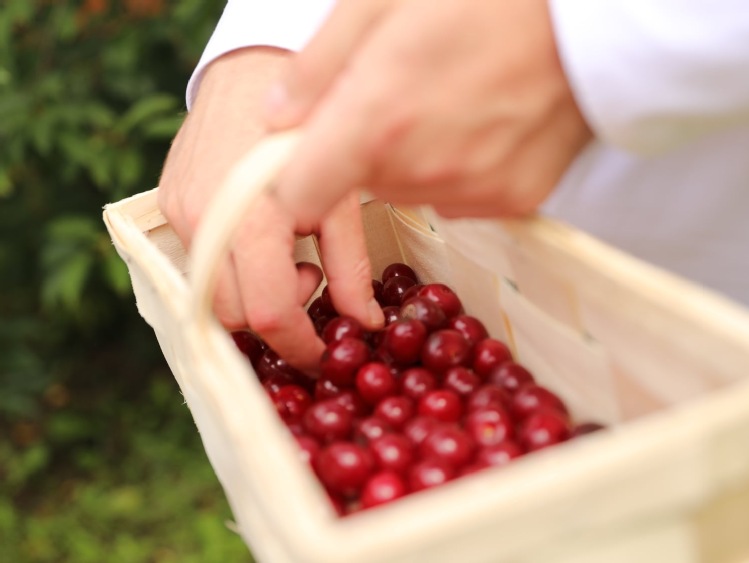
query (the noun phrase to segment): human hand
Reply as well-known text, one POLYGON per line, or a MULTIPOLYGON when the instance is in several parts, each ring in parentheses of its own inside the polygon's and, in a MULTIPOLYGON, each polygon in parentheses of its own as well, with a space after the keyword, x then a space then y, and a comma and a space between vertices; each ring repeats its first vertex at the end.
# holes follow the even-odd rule
MULTIPOLYGON (((272 196, 263 196, 236 234, 229 257, 221 268, 214 304, 215 316, 229 329, 251 327, 279 354, 296 367, 310 370, 316 363, 324 347, 302 307, 321 281, 321 270, 310 264, 294 265, 293 248, 296 234, 317 233, 332 298, 337 308, 371 328, 382 323, 379 307, 373 316, 366 305, 373 300, 370 269, 364 244, 357 195, 351 194, 314 222, 301 223, 285 211, 272 196)), ((288 56, 282 51, 268 48, 253 48, 233 52, 218 59, 206 70, 196 102, 174 141, 164 166, 158 194, 160 208, 185 247, 189 249, 194 233, 213 194, 232 167, 264 133, 260 115, 265 92, 288 56)))
POLYGON ((271 92, 267 120, 276 130, 303 124, 306 135, 278 187, 278 197, 296 216, 312 222, 350 189, 363 185, 385 200, 409 204, 430 204, 444 216, 501 216, 531 213, 551 191, 574 158, 592 136, 576 104, 558 58, 546 0, 341 0, 319 33, 304 50, 292 59, 288 74, 271 92))

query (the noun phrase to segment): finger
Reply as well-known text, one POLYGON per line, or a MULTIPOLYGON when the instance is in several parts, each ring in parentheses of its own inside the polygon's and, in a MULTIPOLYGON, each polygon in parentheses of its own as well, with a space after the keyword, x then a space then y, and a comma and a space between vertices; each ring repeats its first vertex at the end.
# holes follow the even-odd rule
POLYGON ((252 329, 260 335, 274 350, 291 364, 302 370, 314 371, 324 348, 322 341, 317 337, 311 320, 300 303, 300 296, 306 289, 300 287, 299 273, 293 259, 293 250, 295 242, 293 219, 269 198, 264 197, 258 203, 252 214, 252 220, 242 225, 234 252, 237 275, 241 288, 245 315, 252 329))
POLYGON ((315 264, 307 262, 301 262, 296 264, 298 275, 298 287, 297 302, 302 305, 306 304, 312 295, 322 282, 323 277, 322 270, 315 264))
POLYGON ((353 193, 336 205, 321 224, 318 236, 323 264, 326 272, 331 298, 336 309, 339 313, 353 317, 366 327, 373 330, 383 327, 384 319, 381 307, 374 298, 371 265, 367 253, 358 193, 353 193))
POLYGON ((229 256, 228 258, 222 261, 219 271, 216 288, 213 300, 213 308, 215 316, 224 327, 229 330, 236 330, 248 327, 248 322, 246 318, 239 285, 237 279, 233 256, 229 256))
POLYGON ((392 0, 342 0, 337 3, 325 22, 306 47, 291 59, 285 75, 271 88, 268 98, 266 117, 268 127, 274 131, 299 125, 309 114, 314 106, 329 88, 344 68, 359 44, 364 40, 368 31, 388 8, 392 4, 392 0))

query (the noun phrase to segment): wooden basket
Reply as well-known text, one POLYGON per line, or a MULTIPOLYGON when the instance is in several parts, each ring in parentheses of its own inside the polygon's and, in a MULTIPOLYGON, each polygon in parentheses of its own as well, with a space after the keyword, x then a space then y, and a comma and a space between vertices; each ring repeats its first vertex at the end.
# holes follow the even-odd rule
MULTIPOLYGON (((116 248, 129 267, 139 311, 153 329, 196 423, 207 453, 228 498, 242 536, 259 561, 274 563, 475 562, 625 563, 736 562, 749 556, 749 314, 735 304, 625 255, 573 229, 541 218, 521 221, 446 221, 420 209, 399 209, 374 199, 361 204, 375 276, 392 260, 408 262, 424 280, 450 283, 462 298, 467 312, 480 318, 543 383, 559 393, 576 416, 612 423, 613 429, 520 458, 507 467, 489 470, 343 519, 337 518, 312 472, 299 459, 296 446, 245 359, 209 311, 215 272, 233 231, 260 189, 265 189, 295 147, 295 132, 268 138, 240 163, 217 195, 188 256, 157 207, 155 189, 105 207, 104 218, 116 248)), ((314 239, 298 242, 298 258, 319 262, 314 239)))

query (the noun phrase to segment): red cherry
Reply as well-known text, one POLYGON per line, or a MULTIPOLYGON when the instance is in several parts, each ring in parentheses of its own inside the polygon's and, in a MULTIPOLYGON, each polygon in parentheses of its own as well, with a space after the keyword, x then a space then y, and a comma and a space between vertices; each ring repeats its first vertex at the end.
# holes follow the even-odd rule
POLYGON ((413 444, 417 446, 421 444, 430 432, 442 424, 442 423, 433 417, 417 416, 407 422, 403 429, 404 434, 413 444))
POLYGON ((414 367, 405 370, 401 376, 400 382, 401 392, 412 399, 418 400, 427 393, 437 388, 438 384, 437 380, 433 373, 426 369, 421 367, 414 367))
POLYGON ((411 441, 405 436, 401 434, 391 433, 371 441, 369 446, 377 466, 384 470, 390 470, 403 475, 411 465, 414 459, 414 447, 411 441))
POLYGON ((509 439, 513 437, 514 422, 510 416, 504 409, 489 408, 475 409, 467 415, 465 422, 465 428, 479 446, 487 446, 496 444, 509 439))
POLYGON ((461 467, 458 472, 458 477, 462 477, 470 475, 481 471, 487 468, 488 464, 482 461, 475 459, 474 461, 461 467))
POLYGON ((385 329, 380 344, 380 349, 395 362, 400 365, 407 365, 415 363, 419 358, 427 336, 427 329, 420 321, 413 319, 405 319, 394 322, 385 329))
POLYGON ((320 443, 309 435, 296 435, 295 438, 300 449, 300 457, 304 463, 312 464, 313 460, 320 450, 320 443))
POLYGON ((566 416, 568 412, 566 407, 562 400, 549 390, 541 386, 534 384, 528 384, 520 389, 512 396, 510 404, 510 410, 513 416, 519 420, 528 416, 539 409, 553 409, 558 411, 566 416))
POLYGON ((345 388, 335 384, 330 380, 324 377, 321 377, 315 381, 314 399, 317 401, 333 398, 341 394, 345 388))
POLYGON ((329 400, 331 400, 343 406, 355 417, 363 417, 369 415, 371 411, 371 407, 359 394, 352 390, 345 390, 338 395, 329 400))
POLYGON ((373 467, 371 455, 366 449, 359 445, 347 442, 335 442, 321 449, 314 461, 314 465, 323 484, 332 491, 344 495, 351 495, 356 494, 371 475, 373 467))
POLYGON ((443 460, 436 458, 431 458, 422 460, 413 466, 409 472, 409 484, 412 491, 415 492, 435 487, 443 484, 454 478, 455 474, 454 468, 443 460))
POLYGON ((417 283, 416 284, 407 289, 402 298, 401 303, 405 304, 410 298, 418 296, 419 291, 424 287, 423 284, 417 283))
POLYGON ((412 268, 403 263, 396 262, 387 266, 384 270, 381 277, 383 284, 387 283, 392 278, 401 276, 410 278, 415 282, 419 282, 418 277, 412 268))
POLYGON ((307 309, 307 313, 310 318, 314 321, 323 316, 327 317, 331 317, 336 316, 335 311, 331 310, 326 310, 325 306, 321 297, 319 296, 312 301, 307 309))
POLYGON ((337 317, 338 313, 333 303, 328 284, 323 289, 320 295, 321 303, 321 310, 328 315, 337 317))
POLYGON ((290 423, 300 421, 307 409, 312 403, 312 398, 308 392, 300 386, 294 385, 287 385, 280 388, 273 398, 274 404, 278 413, 284 422, 290 423))
POLYGON ((483 324, 475 317, 463 314, 453 317, 448 320, 448 328, 456 330, 462 334, 464 338, 468 341, 471 349, 480 341, 488 337, 488 332, 483 324))
POLYGON ((443 387, 456 392, 459 396, 464 397, 470 396, 474 391, 480 387, 481 383, 480 378, 467 368, 462 366, 456 366, 447 370, 444 375, 443 387))
POLYGON ((282 387, 289 385, 296 385, 295 379, 288 375, 280 373, 275 373, 263 380, 262 385, 270 397, 273 398, 282 387))
POLYGON ((300 384, 304 382, 310 382, 309 378, 301 372, 294 368, 274 351, 268 347, 263 353, 256 365, 255 370, 261 381, 269 378, 274 375, 278 374, 287 376, 296 383, 300 384))
POLYGON ((570 426, 567 416, 557 410, 546 409, 536 411, 523 420, 518 432, 519 441, 524 448, 528 451, 534 451, 563 442, 570 438, 570 426))
POLYGON ((426 394, 418 401, 418 412, 420 416, 425 416, 433 418, 443 422, 457 422, 462 416, 463 409, 460 397, 454 391, 446 389, 437 389, 426 394))
POLYGON ((403 428, 406 422, 413 417, 414 411, 414 404, 412 400, 404 396, 392 396, 386 398, 379 402, 375 409, 375 416, 385 421, 397 430, 403 428))
POLYGON ((512 359, 512 355, 507 345, 500 341, 492 338, 485 338, 477 343, 474 348, 473 369, 478 376, 485 380, 494 367, 512 359))
POLYGON ((477 462, 490 466, 503 466, 514 459, 523 455, 523 450, 517 443, 511 440, 501 442, 483 447, 478 452, 476 458, 477 462))
POLYGON ((450 368, 459 365, 466 365, 470 359, 470 348, 468 343, 459 332, 449 329, 443 329, 431 333, 427 338, 422 349, 421 358, 424 366, 439 374, 443 373, 450 368))
POLYGON ((495 384, 501 387, 509 393, 512 394, 525 385, 530 383, 534 383, 534 377, 527 369, 517 362, 511 361, 507 361, 492 368, 487 377, 487 382, 495 384))
POLYGON ((508 407, 510 399, 504 391, 499 387, 491 384, 487 384, 480 387, 471 393, 467 400, 467 407, 468 411, 489 407, 504 409, 508 407))
POLYGON ((447 319, 443 310, 434 302, 426 298, 417 296, 403 301, 400 310, 400 316, 404 319, 415 319, 421 321, 424 325, 428 332, 432 332, 443 327, 447 319))
POLYGON ((253 365, 257 363, 267 347, 261 339, 251 332, 244 330, 231 332, 231 335, 237 347, 249 360, 253 365))
POLYGON ((383 288, 383 284, 380 280, 372 279, 372 283, 373 293, 375 300, 383 307, 383 296, 382 292, 383 288))
POLYGON ((303 419, 303 424, 308 433, 324 442, 345 439, 351 434, 353 417, 351 412, 344 406, 336 402, 335 399, 329 399, 312 405, 306 410, 303 419))
POLYGON ((362 340, 364 339, 364 330, 358 321, 351 317, 345 316, 339 316, 330 320, 322 331, 322 339, 327 344, 341 340, 345 337, 349 337, 362 340))
POLYGON ((385 319, 385 323, 384 326, 386 327, 392 324, 400 319, 400 306, 386 306, 382 308, 385 319))
POLYGON ((378 362, 369 362, 360 367, 357 372, 355 380, 356 388, 363 399, 370 404, 376 404, 382 399, 395 393, 397 389, 397 383, 390 369, 386 364, 378 362))
POLYGON ((470 435, 456 425, 446 424, 433 429, 421 443, 419 451, 423 459, 437 458, 448 463, 454 470, 471 461, 476 448, 476 444, 470 435))
POLYGON ((402 477, 395 473, 390 471, 382 471, 371 476, 369 480, 364 484, 361 494, 361 505, 363 509, 367 509, 387 503, 407 495, 408 490, 407 486, 402 477))
POLYGON ((453 290, 444 284, 438 283, 433 283, 424 286, 420 289, 418 295, 434 302, 444 313, 447 319, 457 316, 462 312, 462 304, 460 300, 453 290))
POLYGON ((322 337, 322 335, 328 325, 333 320, 338 317, 331 315, 323 314, 313 320, 313 324, 317 335, 322 337))
POLYGON ((354 438, 358 443, 366 444, 374 440, 394 431, 392 427, 384 420, 375 416, 371 416, 354 421, 354 438))
POLYGON ((346 337, 341 340, 329 344, 323 353, 320 364, 322 376, 330 380, 338 386, 349 386, 353 385, 357 370, 370 359, 370 351, 367 345, 360 339, 346 337))
POLYGON ((390 278, 383 286, 383 300, 386 306, 400 306, 403 300, 403 297, 407 290, 417 283, 409 277, 401 276, 390 278))
POLYGON ((571 437, 574 438, 578 437, 602 430, 606 428, 603 424, 596 422, 591 421, 589 422, 580 423, 574 426, 571 433, 571 437))

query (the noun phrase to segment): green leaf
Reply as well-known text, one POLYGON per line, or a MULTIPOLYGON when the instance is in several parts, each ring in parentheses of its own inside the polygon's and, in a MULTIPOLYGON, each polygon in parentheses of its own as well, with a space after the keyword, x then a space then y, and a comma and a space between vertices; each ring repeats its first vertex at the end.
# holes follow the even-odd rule
POLYGON ((81 253, 72 256, 69 260, 53 271, 45 279, 42 286, 42 301, 46 308, 52 309, 63 307, 71 312, 79 307, 82 299, 84 286, 93 263, 92 254, 81 253))
POLYGON ((158 118, 144 125, 142 129, 145 138, 157 140, 162 139, 170 139, 174 137, 184 121, 184 116, 183 114, 158 118))
POLYGON ((112 290, 117 294, 121 296, 125 296, 132 293, 132 288, 129 273, 126 265, 119 255, 118 255, 113 246, 109 246, 108 250, 105 254, 101 263, 103 275, 112 290))
POLYGON ((169 113, 177 111, 179 103, 174 96, 166 94, 156 94, 140 100, 133 104, 125 114, 120 119, 115 128, 117 132, 124 135, 129 133, 140 126, 148 126, 148 122, 169 113))

